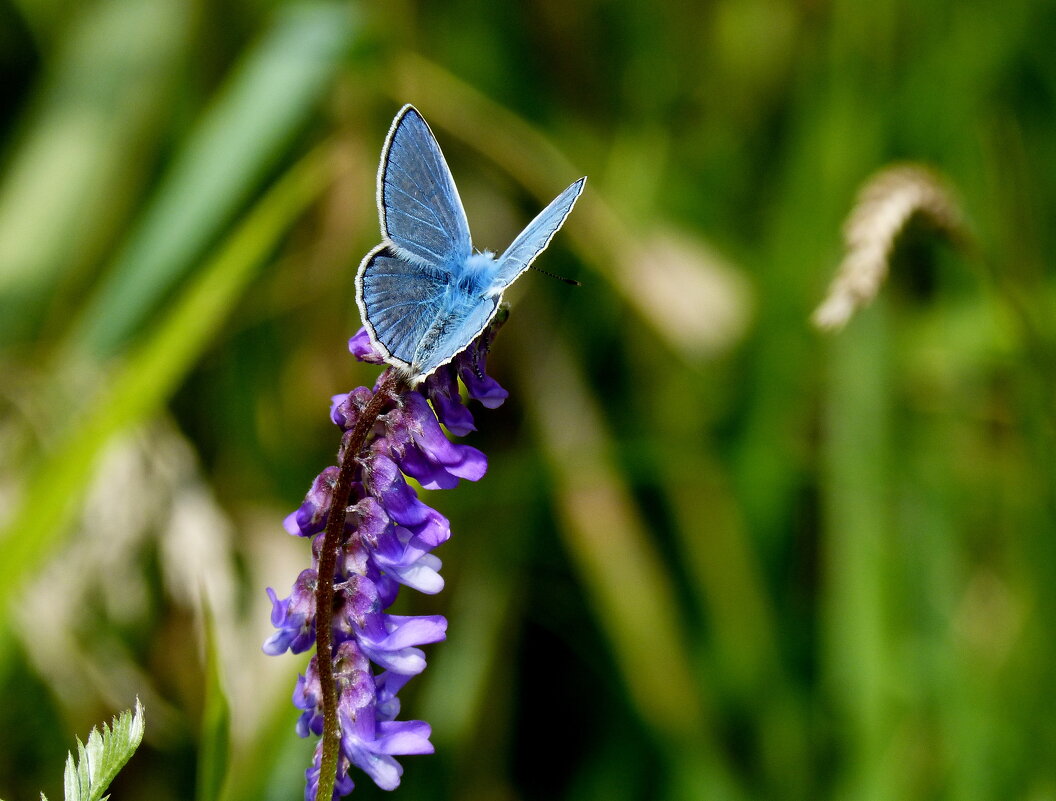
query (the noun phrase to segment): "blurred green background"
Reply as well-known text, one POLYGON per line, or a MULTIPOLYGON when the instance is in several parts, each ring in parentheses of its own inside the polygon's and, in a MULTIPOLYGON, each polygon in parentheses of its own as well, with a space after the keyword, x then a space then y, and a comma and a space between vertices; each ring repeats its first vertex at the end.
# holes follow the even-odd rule
MULTIPOLYGON (((1052 265, 1056 210, 1056 8, 1051 2, 786 0, 323 3, 250 0, 0 0, 0 733, 0 797, 61 799, 61 762, 77 736, 141 698, 147 709, 146 743, 112 788, 115 801, 299 799, 312 744, 296 738, 290 692, 307 656, 264 657, 270 584, 284 596, 309 554, 280 524, 338 448, 327 414, 330 395, 373 381, 378 369, 352 361, 344 342, 358 327, 352 283, 360 257, 379 240, 374 181, 382 140, 398 107, 413 101, 431 123, 454 171, 478 245, 500 251, 543 204, 583 173, 587 191, 540 266, 583 281, 578 290, 530 273, 508 294, 515 308, 492 353, 491 370, 512 392, 501 410, 479 410, 471 443, 488 452, 491 470, 480 483, 428 498, 453 521, 440 597, 402 597, 401 612, 447 614, 449 641, 429 648, 430 668, 403 691, 404 716, 432 722, 437 755, 406 758, 401 799, 1056 799, 1056 279, 1052 265), (863 183, 879 169, 902 160, 931 165, 959 197, 968 232, 959 248, 919 225, 900 240, 882 296, 838 334, 818 334, 808 322, 842 256, 841 228, 863 183)), ((355 798, 383 795, 359 774, 355 798)))

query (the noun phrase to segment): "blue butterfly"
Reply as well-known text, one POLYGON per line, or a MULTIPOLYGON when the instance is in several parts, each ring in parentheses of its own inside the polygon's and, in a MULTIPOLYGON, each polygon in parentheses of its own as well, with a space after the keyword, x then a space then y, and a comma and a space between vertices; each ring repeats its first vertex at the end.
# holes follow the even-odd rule
POLYGON ((387 362, 402 372, 413 386, 460 353, 486 328, 498 310, 503 291, 532 264, 564 222, 582 190, 586 177, 579 179, 552 201, 521 233, 501 256, 473 251, 467 219, 447 163, 427 123, 414 107, 406 104, 397 114, 384 144, 378 176, 377 194, 383 242, 364 257, 356 278, 356 300, 369 338, 387 362))

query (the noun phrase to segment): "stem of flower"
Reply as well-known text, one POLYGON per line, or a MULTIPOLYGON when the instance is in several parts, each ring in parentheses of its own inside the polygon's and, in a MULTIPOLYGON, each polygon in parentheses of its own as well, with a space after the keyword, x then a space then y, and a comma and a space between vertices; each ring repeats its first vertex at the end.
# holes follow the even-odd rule
POLYGON ((322 695, 323 723, 321 766, 315 801, 330 801, 336 779, 341 734, 337 714, 337 692, 333 668, 333 640, 332 631, 335 571, 338 551, 342 541, 352 485, 358 464, 358 459, 377 420, 385 406, 395 395, 401 379, 395 370, 389 369, 383 374, 377 390, 358 417, 350 433, 332 494, 321 552, 319 558, 318 581, 315 594, 316 608, 316 656, 322 695))

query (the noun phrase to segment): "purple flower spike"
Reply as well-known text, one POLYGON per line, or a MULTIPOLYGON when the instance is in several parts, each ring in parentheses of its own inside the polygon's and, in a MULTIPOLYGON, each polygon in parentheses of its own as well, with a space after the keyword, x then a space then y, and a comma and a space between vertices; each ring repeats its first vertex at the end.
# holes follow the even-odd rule
MULTIPOLYGON (((374 388, 361 387, 331 399, 330 418, 343 432, 338 467, 328 467, 315 479, 301 506, 284 520, 287 532, 311 540, 312 567, 301 571, 287 599, 268 589, 275 632, 263 645, 265 653, 304 652, 317 642, 317 597, 333 589, 332 614, 329 619, 332 686, 337 698, 338 752, 333 799, 347 795, 355 787, 348 771, 354 764, 384 790, 397 788, 404 770, 395 756, 432 753, 430 725, 422 721, 400 721, 399 689, 427 666, 423 647, 446 639, 447 619, 438 615, 399 616, 387 613, 402 585, 430 595, 442 591, 441 560, 431 552, 451 536, 449 520, 421 499, 404 476, 412 477, 426 490, 454 487, 461 480, 477 481, 486 473, 487 459, 479 449, 450 441, 448 434, 460 436, 476 429, 459 392, 459 376, 473 398, 492 408, 504 400, 507 392, 482 372, 492 328, 476 342, 413 391, 383 374, 374 388), (331 584, 320 586, 320 562, 334 566, 331 584), (343 525, 326 527, 330 516, 342 514, 343 525)), ((323 689, 317 653, 296 683, 292 702, 301 711, 296 730, 302 738, 324 734, 323 689)), ((322 740, 306 773, 306 801, 328 801, 316 798, 323 762, 322 740)), ((363 329, 349 341, 350 351, 363 362, 382 363, 363 329)))

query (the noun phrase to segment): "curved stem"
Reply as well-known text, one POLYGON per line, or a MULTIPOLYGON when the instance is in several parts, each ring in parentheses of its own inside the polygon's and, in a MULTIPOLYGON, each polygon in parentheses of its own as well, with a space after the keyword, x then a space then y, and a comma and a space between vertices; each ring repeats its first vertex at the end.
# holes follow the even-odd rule
POLYGON ((317 786, 316 801, 330 801, 336 779, 341 734, 337 714, 337 694, 333 666, 333 631, 334 581, 338 550, 341 546, 351 491, 358 464, 358 457, 366 444, 368 437, 387 402, 392 401, 401 378, 390 368, 383 376, 374 395, 360 414, 351 430, 339 469, 339 474, 332 492, 322 548, 319 557, 318 580, 315 594, 316 608, 316 657, 322 695, 323 719, 322 751, 319 781, 317 786))

